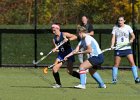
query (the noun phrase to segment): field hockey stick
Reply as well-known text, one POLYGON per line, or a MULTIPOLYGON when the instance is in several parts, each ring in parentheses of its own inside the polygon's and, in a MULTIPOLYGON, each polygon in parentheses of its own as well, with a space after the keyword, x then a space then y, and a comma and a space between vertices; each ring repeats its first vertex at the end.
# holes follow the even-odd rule
POLYGON ((61 60, 59 61, 58 62, 58 63, 50 65, 50 66, 47 67, 50 68, 51 68, 56 65, 62 62, 62 63, 66 61, 65 60, 61 60))
POLYGON ((117 47, 113 47, 111 48, 107 48, 103 50, 102 49, 102 53, 106 52, 107 51, 113 50, 117 47))
MULTIPOLYGON (((36 62, 34 61, 36 60, 33 60, 33 64, 35 64, 35 65, 41 62, 42 61, 47 57, 53 52, 53 48, 49 53, 41 58, 36 62)), ((61 44, 56 47, 57 48, 58 48, 64 44, 66 42, 61 42, 63 43, 59 43, 61 44)))
MULTIPOLYGON (((101 51, 103 53, 107 51, 113 50, 117 48, 118 49, 122 48, 122 47, 131 45, 131 43, 126 43, 128 44, 119 45, 115 47, 112 47, 104 49, 101 51)), ((82 52, 78 52, 75 54, 82 54, 82 52)))
POLYGON ((115 47, 109 48, 105 48, 107 49, 102 50, 102 54, 103 53, 107 51, 113 50, 117 48, 118 49, 120 49, 125 46, 128 46, 132 43, 126 43, 128 44, 119 45, 115 47))
POLYGON ((58 63, 55 63, 51 65, 46 67, 43 69, 43 73, 46 74, 48 73, 48 69, 49 69, 62 62, 62 63, 66 61, 67 60, 62 60, 58 61, 58 63))
MULTIPOLYGON (((51 68, 54 67, 56 65, 62 62, 62 63, 68 60, 68 59, 60 60, 60 61, 58 61, 58 62, 46 67, 46 68, 43 69, 43 73, 46 74, 48 73, 48 68, 51 68)), ((68 58, 72 56, 75 55, 74 53, 67 57, 68 58)), ((79 52, 80 53, 80 52, 79 52)), ((76 53, 77 54, 77 53, 76 53)))

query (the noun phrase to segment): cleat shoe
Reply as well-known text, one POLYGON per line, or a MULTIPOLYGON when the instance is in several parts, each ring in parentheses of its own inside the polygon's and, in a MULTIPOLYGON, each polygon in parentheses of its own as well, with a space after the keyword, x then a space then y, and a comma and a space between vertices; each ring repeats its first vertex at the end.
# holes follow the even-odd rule
POLYGON ((61 88, 63 86, 56 84, 55 84, 51 87, 54 88, 61 88))
POLYGON ((117 83, 117 79, 113 79, 112 82, 112 84, 116 84, 117 83))
POLYGON ((137 77, 135 81, 135 84, 140 83, 140 79, 137 77))
POLYGON ((79 84, 79 85, 73 87, 80 89, 86 89, 86 86, 84 85, 79 84))
POLYGON ((97 87, 99 88, 107 88, 105 84, 102 86, 97 87))

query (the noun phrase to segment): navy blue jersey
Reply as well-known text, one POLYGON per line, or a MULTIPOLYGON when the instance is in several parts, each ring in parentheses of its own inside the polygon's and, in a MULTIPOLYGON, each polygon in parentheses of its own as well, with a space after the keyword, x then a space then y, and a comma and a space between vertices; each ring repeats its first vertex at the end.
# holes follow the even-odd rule
MULTIPOLYGON (((69 41, 63 44, 63 45, 59 47, 59 51, 62 52, 64 52, 71 49, 71 46, 69 41)), ((59 45, 64 39, 62 31, 60 34, 60 37, 58 41, 56 35, 54 38, 56 46, 57 45, 59 45)))

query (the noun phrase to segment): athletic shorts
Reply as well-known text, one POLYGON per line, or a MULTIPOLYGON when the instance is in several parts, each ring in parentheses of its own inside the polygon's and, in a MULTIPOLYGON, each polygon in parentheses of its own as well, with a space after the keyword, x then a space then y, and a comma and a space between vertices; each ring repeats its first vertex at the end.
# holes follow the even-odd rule
MULTIPOLYGON (((73 49, 68 49, 68 50, 63 52, 59 52, 57 58, 61 60, 64 60, 64 57, 73 51, 71 50, 73 49)), ((68 58, 68 62, 69 61, 75 62, 75 60, 74 56, 72 56, 68 58)))
POLYGON ((125 50, 115 50, 114 55, 115 56, 125 57, 130 54, 134 54, 132 53, 132 49, 127 49, 125 50))
POLYGON ((103 54, 99 54, 98 56, 93 56, 89 58, 88 57, 88 61, 93 65, 91 66, 95 67, 99 66, 100 68, 100 65, 104 62, 104 58, 103 54))

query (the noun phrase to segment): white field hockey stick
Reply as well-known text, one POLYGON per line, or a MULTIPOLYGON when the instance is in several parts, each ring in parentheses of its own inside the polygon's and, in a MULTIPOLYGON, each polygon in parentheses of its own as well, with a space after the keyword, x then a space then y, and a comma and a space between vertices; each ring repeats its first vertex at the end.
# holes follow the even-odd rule
POLYGON ((107 51, 113 50, 117 47, 112 47, 114 48, 107 48, 103 50, 102 49, 102 53, 106 52, 107 51))
MULTIPOLYGON (((42 61, 47 57, 53 52, 53 48, 49 53, 41 58, 36 62, 34 61, 36 60, 33 60, 33 64, 35 64, 35 65, 41 62, 42 61)), ((63 43, 59 43, 61 44, 56 47, 57 48, 58 48, 64 44, 66 42, 61 42, 63 43)))
MULTIPOLYGON (((128 46, 132 44, 130 43, 125 43, 127 44, 118 45, 115 47, 103 49, 102 52, 103 53, 107 51, 113 50, 117 48, 119 49, 125 46, 128 46)), ((82 52, 77 52, 79 53, 75 53, 78 54, 82 54, 82 52)))
POLYGON ((131 43, 127 43, 125 44, 119 45, 115 47, 109 48, 105 48, 107 49, 102 50, 102 54, 103 53, 107 51, 113 50, 117 48, 119 49, 125 46, 127 46, 131 45, 131 43))

